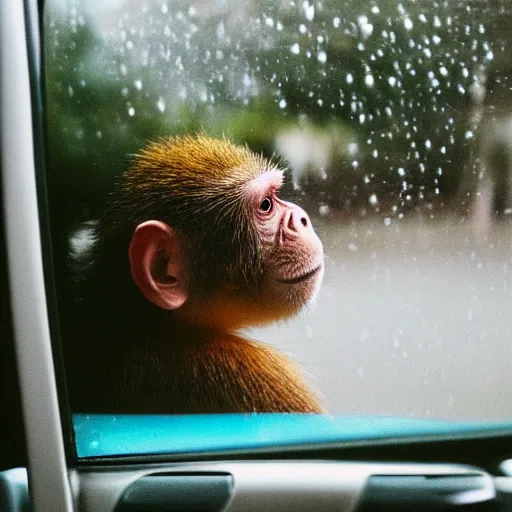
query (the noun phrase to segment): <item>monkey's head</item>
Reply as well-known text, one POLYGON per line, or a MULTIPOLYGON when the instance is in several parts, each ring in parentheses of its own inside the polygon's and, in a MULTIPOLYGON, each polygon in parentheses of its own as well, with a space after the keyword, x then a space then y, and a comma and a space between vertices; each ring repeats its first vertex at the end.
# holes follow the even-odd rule
POLYGON ((129 261, 132 278, 142 295, 160 309, 172 311, 174 318, 222 329, 233 329, 271 321, 294 314, 310 301, 319 288, 323 273, 323 248, 306 212, 295 204, 279 199, 278 192, 283 180, 283 173, 275 165, 245 148, 201 135, 194 137, 178 137, 151 143, 136 157, 132 169, 124 175, 120 192, 111 206, 112 234, 120 226, 130 226, 129 261))

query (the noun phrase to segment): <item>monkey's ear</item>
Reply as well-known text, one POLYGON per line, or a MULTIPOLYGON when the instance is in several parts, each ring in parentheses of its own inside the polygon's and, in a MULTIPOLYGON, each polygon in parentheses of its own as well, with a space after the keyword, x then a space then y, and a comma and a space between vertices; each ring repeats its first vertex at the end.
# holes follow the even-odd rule
POLYGON ((156 305, 164 309, 171 310, 177 309, 183 305, 188 297, 188 274, 185 253, 181 238, 176 231, 163 222, 152 220, 138 225, 133 235, 129 249, 129 258, 132 277, 141 292, 145 297, 156 305))

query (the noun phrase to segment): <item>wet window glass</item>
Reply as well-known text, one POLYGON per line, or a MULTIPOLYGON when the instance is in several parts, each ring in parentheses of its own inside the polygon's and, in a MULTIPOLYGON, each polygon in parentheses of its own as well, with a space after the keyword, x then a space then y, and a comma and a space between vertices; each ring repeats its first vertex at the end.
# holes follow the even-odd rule
POLYGON ((78 413, 326 412, 332 415, 388 415, 408 418, 499 421, 509 419, 512 394, 512 125, 510 4, 498 1, 294 0, 212 1, 47 0, 44 43, 48 145, 48 185, 63 342, 72 405, 78 413), (281 382, 298 377, 308 387, 291 400, 296 408, 281 406, 272 380, 261 380, 240 391, 233 388, 260 367, 231 352, 240 339, 264 355, 281 382), (187 370, 180 357, 201 362, 206 345, 222 355, 187 370), (221 324, 225 333, 210 347, 210 330, 217 332, 221 324), (167 401, 153 396, 166 386, 173 390, 167 401), (291 261, 286 274, 279 274, 280 257, 291 261), (111 246, 121 230, 126 234, 123 244, 111 246), (167 314, 178 318, 167 335, 167 314), (266 249, 271 237, 282 250, 266 249), (315 231, 323 245, 323 260, 316 244, 315 231), (296 233, 310 249, 297 248, 296 233), (236 368, 227 377, 219 364, 236 368), (94 274, 96 264, 103 264, 104 275, 94 274), (267 285, 275 266, 276 286, 267 285), (131 310, 124 302, 132 299, 140 304, 131 310), (181 185, 184 174, 198 180, 181 185), (239 169, 250 169, 242 184, 239 169), (185 281, 186 294, 175 290, 185 281))

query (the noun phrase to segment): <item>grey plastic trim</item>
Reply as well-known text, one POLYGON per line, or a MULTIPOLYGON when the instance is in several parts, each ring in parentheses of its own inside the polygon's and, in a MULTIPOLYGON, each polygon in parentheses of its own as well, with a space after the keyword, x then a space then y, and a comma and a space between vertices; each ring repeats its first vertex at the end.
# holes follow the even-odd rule
POLYGON ((37 203, 32 132, 31 99, 23 0, 0 1, 0 127, 3 187, 10 290, 17 358, 26 435, 29 469, 29 485, 33 509, 37 512, 72 511, 72 500, 65 459, 47 315, 37 203))
POLYGON ((493 480, 488 474, 475 468, 459 465, 339 462, 303 461, 299 462, 279 461, 242 461, 236 462, 201 463, 186 463, 157 466, 139 470, 85 471, 80 472, 80 491, 79 500, 80 510, 86 512, 112 512, 127 486, 147 475, 193 472, 224 472, 233 475, 233 492, 224 512, 259 512, 263 510, 273 510, 283 512, 297 512, 319 510, 323 512, 355 510, 369 478, 374 475, 477 475, 483 476, 489 496, 495 496, 493 480))
POLYGON ((185 511, 190 510, 206 512, 219 512, 223 510, 231 495, 233 479, 231 475, 225 474, 213 474, 209 473, 195 474, 160 474, 147 476, 139 479, 126 489, 116 507, 116 512, 128 512, 137 510, 144 511, 152 510, 185 511))
POLYGON ((28 488, 28 478, 26 468, 16 468, 0 472, 0 510, 3 512, 29 512, 31 509, 28 488))
POLYGON ((494 482, 495 488, 498 494, 499 498, 504 505, 503 510, 512 510, 512 477, 495 477, 494 482))
POLYGON ((512 459, 508 459, 501 462, 500 467, 500 469, 503 473, 504 474, 510 477, 511 475, 512 477, 512 459))

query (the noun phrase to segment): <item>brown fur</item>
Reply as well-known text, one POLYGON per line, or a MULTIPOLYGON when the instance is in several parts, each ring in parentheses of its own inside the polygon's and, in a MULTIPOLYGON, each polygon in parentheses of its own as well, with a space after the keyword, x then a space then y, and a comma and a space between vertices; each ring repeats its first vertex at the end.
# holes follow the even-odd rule
POLYGON ((74 411, 108 413, 163 413, 170 414, 260 412, 289 412, 312 413, 323 412, 319 402, 306 385, 298 368, 282 354, 263 344, 225 333, 202 332, 192 329, 180 339, 154 339, 138 348, 114 354, 89 369, 89 378, 81 372, 73 375, 73 393, 74 411))

